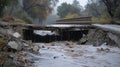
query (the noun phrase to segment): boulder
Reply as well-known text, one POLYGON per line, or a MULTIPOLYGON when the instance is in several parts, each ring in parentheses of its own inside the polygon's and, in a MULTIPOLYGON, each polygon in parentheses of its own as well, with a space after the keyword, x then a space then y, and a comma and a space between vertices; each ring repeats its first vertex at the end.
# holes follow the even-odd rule
POLYGON ((90 44, 97 46, 99 46, 103 43, 105 43, 106 34, 108 34, 104 31, 99 29, 93 29, 89 30, 89 32, 86 37, 85 35, 83 38, 81 38, 80 42, 81 40, 81 44, 85 44, 92 45, 90 44))
POLYGON ((83 45, 84 44, 88 41, 88 40, 87 36, 83 36, 83 39, 82 37, 78 43, 79 44, 83 45))
POLYGON ((13 33, 13 36, 17 38, 21 37, 21 36, 18 32, 14 32, 16 33, 13 33))
POLYGON ((14 41, 10 41, 9 43, 8 41, 8 46, 9 46, 13 49, 18 50, 19 46, 19 44, 14 41))
POLYGON ((110 33, 108 33, 108 37, 115 42, 118 46, 119 48, 120 46, 120 37, 114 34, 110 33))
POLYGON ((87 45, 90 45, 99 46, 103 44, 104 43, 106 43, 106 45, 115 46, 119 46, 120 48, 120 39, 119 35, 116 35, 110 32, 99 29, 93 29, 89 30, 89 33, 85 36, 82 37, 78 43, 79 44, 85 45, 83 44, 87 45))

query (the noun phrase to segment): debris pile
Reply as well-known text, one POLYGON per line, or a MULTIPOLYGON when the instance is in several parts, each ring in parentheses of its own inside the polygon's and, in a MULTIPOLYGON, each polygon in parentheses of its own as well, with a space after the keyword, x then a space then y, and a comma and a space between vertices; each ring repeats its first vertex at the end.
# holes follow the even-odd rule
POLYGON ((93 29, 89 30, 89 31, 87 35, 86 34, 83 38, 79 39, 81 40, 77 43, 85 45, 90 45, 99 46, 104 43, 106 43, 106 45, 115 46, 120 47, 120 44, 119 41, 120 43, 119 39, 120 41, 119 37, 120 39, 119 35, 116 35, 110 32, 101 30, 99 29, 93 29))
POLYGON ((34 67, 33 62, 35 60, 29 59, 26 57, 28 53, 32 53, 37 54, 39 49, 39 47, 33 45, 30 41, 26 41, 22 40, 22 36, 20 28, 6 27, 0 27, 0 67, 34 67))

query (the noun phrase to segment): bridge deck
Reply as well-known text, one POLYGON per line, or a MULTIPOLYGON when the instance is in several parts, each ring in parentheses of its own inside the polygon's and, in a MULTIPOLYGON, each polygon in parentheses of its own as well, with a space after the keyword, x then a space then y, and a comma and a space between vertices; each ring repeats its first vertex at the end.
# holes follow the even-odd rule
POLYGON ((112 24, 54 24, 43 26, 32 24, 20 24, 16 23, 18 24, 5 22, 0 22, 0 26, 5 26, 5 27, 9 26, 18 27, 16 26, 20 27, 24 27, 32 30, 54 30, 58 29, 67 30, 80 29, 90 29, 93 28, 91 29, 96 28, 100 28, 107 31, 110 31, 120 34, 120 25, 112 24))
POLYGON ((97 28, 98 28, 102 29, 106 31, 111 31, 109 32, 120 34, 120 25, 110 24, 103 24, 105 25, 101 24, 91 24, 94 26, 97 28))
POLYGON ((90 25, 92 24, 54 24, 42 26, 41 25, 29 24, 20 24, 16 23, 18 24, 13 23, 1 22, 0 21, 0 26, 9 27, 7 26, 18 27, 16 26, 20 27, 24 27, 29 29, 38 30, 50 30, 63 29, 68 29, 66 30, 75 28, 88 29, 92 28, 94 27, 90 25))

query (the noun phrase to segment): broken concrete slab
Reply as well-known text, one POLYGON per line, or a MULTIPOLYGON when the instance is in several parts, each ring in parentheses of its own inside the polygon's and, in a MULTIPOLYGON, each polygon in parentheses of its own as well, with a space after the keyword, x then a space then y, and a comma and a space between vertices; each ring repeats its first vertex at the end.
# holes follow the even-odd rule
POLYGON ((118 46, 119 48, 120 46, 120 37, 114 34, 110 33, 108 33, 109 38, 115 42, 118 46))
POLYGON ((13 33, 13 36, 17 38, 21 37, 21 36, 18 32, 14 32, 16 33, 13 33))
POLYGON ((19 46, 19 44, 14 41, 10 41, 9 43, 8 41, 8 46, 9 46, 13 49, 18 50, 19 46))

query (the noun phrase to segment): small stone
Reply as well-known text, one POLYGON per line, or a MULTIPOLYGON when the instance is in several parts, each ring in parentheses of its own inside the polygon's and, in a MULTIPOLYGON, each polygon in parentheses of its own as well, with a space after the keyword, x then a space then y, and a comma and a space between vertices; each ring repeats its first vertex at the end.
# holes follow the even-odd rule
POLYGON ((69 41, 68 43, 67 41, 65 45, 67 46, 70 45, 69 41))
POLYGON ((9 55, 9 58, 12 59, 16 56, 13 55, 9 55))
POLYGON ((42 46, 42 48, 45 48, 45 46, 42 46))
POLYGON ((71 50, 71 52, 74 52, 74 50, 71 50))
POLYGON ((34 46, 33 49, 34 52, 38 52, 39 51, 39 47, 38 46, 34 46))
POLYGON ((22 51, 18 53, 20 54, 19 55, 25 56, 27 53, 28 52, 22 51))
POLYGON ((104 51, 104 49, 102 48, 99 50, 104 51))
POLYGON ((22 44, 26 47, 30 46, 28 44, 24 43, 22 44))
POLYGON ((50 47, 46 48, 49 49, 50 49, 50 47))
POLYGON ((108 48, 105 49, 106 52, 110 52, 110 49, 108 48))
POLYGON ((21 37, 21 35, 17 32, 16 32, 12 35, 17 38, 21 37))
POLYGON ((57 56, 52 57, 55 59, 59 57, 57 56))
POLYGON ((55 44, 51 44, 51 46, 55 46, 55 44))
POLYGON ((63 56, 65 55, 60 55, 63 56))
POLYGON ((87 38, 82 38, 80 41, 81 44, 85 44, 87 42, 87 38))

